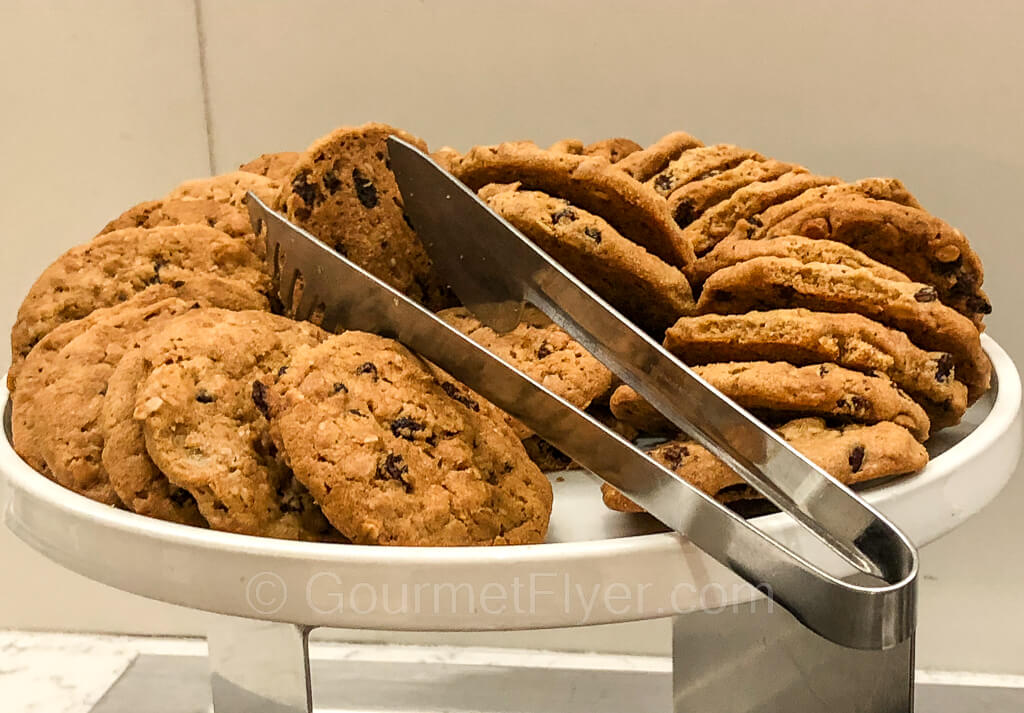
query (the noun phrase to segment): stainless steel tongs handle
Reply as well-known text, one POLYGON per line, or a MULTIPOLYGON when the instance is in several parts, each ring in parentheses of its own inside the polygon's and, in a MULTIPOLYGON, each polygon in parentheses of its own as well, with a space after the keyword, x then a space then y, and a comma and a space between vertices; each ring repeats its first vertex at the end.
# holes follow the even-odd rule
MULTIPOLYGON (((735 440, 751 437, 743 451, 771 444, 769 463, 779 452, 819 474, 815 489, 845 505, 840 512, 853 516, 830 539, 851 541, 843 548, 862 553, 886 579, 885 584, 850 584, 807 561, 715 501, 590 417, 503 362, 429 312, 274 213, 250 193, 249 206, 254 226, 265 229, 269 254, 279 272, 283 298, 288 302, 297 272, 302 273, 303 293, 295 315, 304 318, 318 305, 324 309, 323 324, 329 329, 359 329, 393 336, 531 427, 534 431, 646 508, 649 512, 755 586, 769 585, 776 601, 814 631, 841 645, 876 650, 895 645, 913 635, 916 552, 905 537, 868 505, 819 470, 739 409, 742 423, 751 423, 755 430, 711 434, 731 447, 735 440)), ((484 259, 494 258, 489 268, 505 267, 501 282, 521 285, 526 296, 643 394, 675 420, 687 420, 670 401, 689 398, 688 388, 706 390, 708 401, 694 402, 697 409, 720 402, 737 409, 619 316, 521 236, 515 242, 522 263, 508 263, 509 256, 499 251, 481 250, 484 259), (668 359, 670 372, 662 374, 654 368, 657 359, 668 359), (674 368, 687 377, 673 387, 660 382, 675 378, 674 368), (531 271, 527 280, 514 275, 521 266, 531 271), (636 359, 628 357, 638 340, 642 348, 636 359)), ((452 225, 445 211, 467 200, 506 231, 512 229, 457 183, 456 189, 430 199, 443 206, 432 219, 452 225)), ((409 207, 425 205, 418 197, 412 201, 407 158, 394 143, 391 157, 409 207)), ((426 219, 421 211, 410 210, 414 223, 426 219)), ((474 241, 463 238, 459 248, 471 247, 474 241)), ((818 496, 808 499, 812 507, 822 501, 818 496)), ((702 432, 702 439, 722 448, 702 432)), ((464 205, 455 214, 468 215, 464 205)), ((429 160, 417 152, 416 161, 429 160)))

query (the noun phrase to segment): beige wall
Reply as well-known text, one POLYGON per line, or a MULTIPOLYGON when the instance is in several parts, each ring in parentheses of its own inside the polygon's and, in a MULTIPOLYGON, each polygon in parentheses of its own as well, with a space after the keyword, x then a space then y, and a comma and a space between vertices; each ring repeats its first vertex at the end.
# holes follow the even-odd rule
MULTIPOLYGON (((385 3, 246 0, 54 2, 8 1, 0 4, 0 170, 2 177, 0 308, 8 324, 31 279, 60 251, 91 236, 104 222, 135 201, 159 195, 182 178, 230 169, 258 152, 301 147, 333 126, 382 119, 419 133, 434 146, 530 137, 541 143, 572 135, 588 140, 625 134, 644 142, 683 127, 708 142, 729 140, 842 177, 900 176, 927 206, 967 232, 986 261, 989 292, 997 308, 988 331, 1024 363, 1020 283, 1024 261, 1018 246, 1024 169, 1021 4, 1012 2, 854 3, 786 2, 491 2, 408 0, 385 3)), ((1024 581, 1024 478, 1017 478, 993 506, 955 533, 925 550, 919 659, 924 667, 1024 673, 1024 620, 1017 606, 1024 581)), ((118 593, 61 571, 3 532, 0 536, 0 626, 198 634, 203 616, 118 593)), ((669 639, 664 622, 565 632, 457 637, 487 644, 666 652, 669 639)))

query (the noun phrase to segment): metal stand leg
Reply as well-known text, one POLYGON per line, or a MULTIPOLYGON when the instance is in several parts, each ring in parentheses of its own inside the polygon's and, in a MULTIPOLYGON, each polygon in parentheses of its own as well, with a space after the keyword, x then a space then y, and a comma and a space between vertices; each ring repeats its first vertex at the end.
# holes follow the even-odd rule
POLYGON ((913 707, 914 638, 888 651, 865 651, 846 648, 827 641, 806 629, 782 608, 765 598, 752 603, 727 607, 717 612, 698 612, 675 616, 673 630, 673 713, 811 713, 909 713, 913 707))
POLYGON ((308 646, 309 629, 288 624, 221 616, 208 629, 209 655, 214 713, 312 713, 312 700, 308 646))

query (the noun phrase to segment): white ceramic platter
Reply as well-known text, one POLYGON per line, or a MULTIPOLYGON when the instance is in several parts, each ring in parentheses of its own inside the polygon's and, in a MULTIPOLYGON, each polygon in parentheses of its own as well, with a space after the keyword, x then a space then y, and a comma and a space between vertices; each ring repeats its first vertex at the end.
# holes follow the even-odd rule
MULTIPOLYGON (((547 544, 533 546, 450 548, 408 548, 300 543, 221 533, 167 523, 100 505, 54 484, 25 465, 10 447, 10 405, 5 410, 5 437, 0 444, 0 469, 12 487, 5 520, 16 535, 53 561, 96 581, 150 598, 224 614, 314 626, 434 631, 528 629, 638 620, 747 600, 751 591, 738 578, 680 536, 667 532, 648 516, 616 514, 604 509, 595 477, 577 470, 554 477, 555 505, 547 544)), ((928 443, 933 459, 922 473, 866 489, 863 495, 921 546, 948 532, 996 497, 1013 472, 1022 449, 1020 377, 1008 355, 989 337, 982 339, 995 367, 995 388, 969 410, 962 424, 939 434, 928 443)), ((756 518, 757 525, 801 554, 821 558, 823 547, 782 514, 756 518)))

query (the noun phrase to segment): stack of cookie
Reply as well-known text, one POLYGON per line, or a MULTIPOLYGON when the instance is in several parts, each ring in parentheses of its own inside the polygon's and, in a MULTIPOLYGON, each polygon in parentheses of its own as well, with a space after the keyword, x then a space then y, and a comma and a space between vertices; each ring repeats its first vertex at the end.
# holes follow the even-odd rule
MULTIPOLYGON (((538 310, 529 307, 520 326, 505 335, 489 330, 458 304, 408 221, 386 152, 391 133, 426 150, 425 142, 392 126, 369 124, 335 130, 303 151, 266 154, 228 174, 185 182, 161 198, 134 206, 50 266, 29 290, 11 335, 14 447, 30 465, 62 485, 104 503, 175 522, 253 535, 370 544, 451 545, 543 542, 551 509, 551 488, 540 471, 567 467, 569 460, 478 395, 392 340, 353 331, 331 336, 315 325, 274 313, 265 246, 251 229, 244 203, 248 190, 577 407, 587 410, 628 437, 658 435, 652 455, 724 503, 748 503, 758 496, 710 453, 679 435, 676 429, 538 310)), ((953 424, 988 387, 990 367, 978 341, 987 302, 980 262, 962 234, 931 215, 894 178, 844 182, 728 144, 709 146, 678 131, 645 148, 621 137, 592 144, 567 139, 545 149, 527 141, 434 152, 435 158, 521 231, 725 394, 763 418, 798 449, 848 484, 915 471, 928 462, 923 443, 935 430, 953 424)), ((636 510, 636 506, 608 487, 605 502, 615 509, 636 510)))
MULTIPOLYGON (((918 470, 928 461, 923 443, 935 430, 958 423, 966 408, 989 387, 990 365, 980 346, 982 319, 991 309, 982 289, 981 262, 961 233, 926 211, 897 179, 868 179, 849 183, 730 144, 706 146, 685 132, 675 132, 644 149, 628 139, 611 139, 588 145, 565 139, 545 150, 525 141, 471 149, 465 156, 447 148, 436 157, 502 215, 719 389, 772 425, 796 447, 848 484, 918 470)), ((704 449, 677 436, 677 430, 627 386, 620 386, 609 399, 612 415, 642 432, 672 439, 651 453, 710 494, 730 503, 757 495, 704 449)), ((614 509, 633 510, 636 506, 606 486, 605 502, 614 509)))

